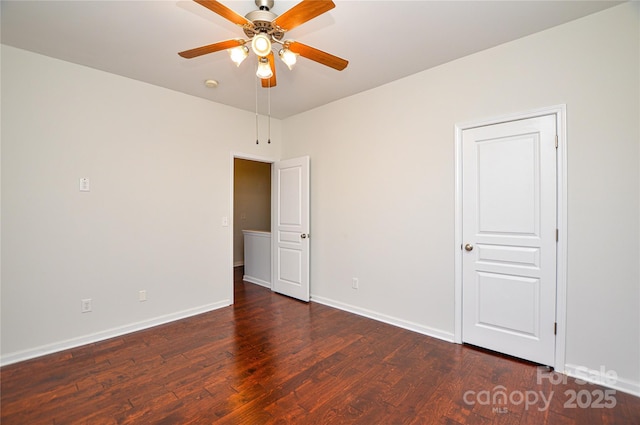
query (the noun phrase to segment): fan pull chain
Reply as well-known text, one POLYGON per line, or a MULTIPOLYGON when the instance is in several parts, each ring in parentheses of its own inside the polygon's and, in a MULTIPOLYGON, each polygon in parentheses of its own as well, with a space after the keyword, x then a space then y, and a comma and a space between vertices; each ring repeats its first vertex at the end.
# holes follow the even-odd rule
POLYGON ((268 86, 269 84, 268 91, 268 144, 271 144, 270 136, 271 132, 271 103, 270 94, 271 92, 270 87, 271 89, 270 83, 271 79, 267 80, 269 81, 268 86))
POLYGON ((259 144, 258 131, 258 90, 259 78, 256 78, 257 84, 256 82, 255 93, 255 100, 256 112, 255 116, 256 132, 256 144, 259 144))

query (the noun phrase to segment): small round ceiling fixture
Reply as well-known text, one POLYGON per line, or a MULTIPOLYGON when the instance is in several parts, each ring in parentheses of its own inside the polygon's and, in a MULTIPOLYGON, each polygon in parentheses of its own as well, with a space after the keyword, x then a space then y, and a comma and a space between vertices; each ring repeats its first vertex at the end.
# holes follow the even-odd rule
POLYGON ((209 79, 205 81, 205 86, 209 88, 217 88, 219 83, 218 82, 218 81, 211 79, 209 79))

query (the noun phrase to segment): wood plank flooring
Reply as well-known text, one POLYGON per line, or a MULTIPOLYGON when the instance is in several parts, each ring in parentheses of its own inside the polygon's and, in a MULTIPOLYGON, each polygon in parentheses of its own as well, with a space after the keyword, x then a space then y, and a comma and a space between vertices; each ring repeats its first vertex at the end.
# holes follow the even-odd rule
POLYGON ((155 328, 1 368, 1 425, 78 424, 368 424, 640 424, 640 398, 594 385, 578 383, 553 372, 541 372, 536 365, 470 347, 448 343, 315 303, 305 304, 238 280, 235 287, 236 305, 155 328))

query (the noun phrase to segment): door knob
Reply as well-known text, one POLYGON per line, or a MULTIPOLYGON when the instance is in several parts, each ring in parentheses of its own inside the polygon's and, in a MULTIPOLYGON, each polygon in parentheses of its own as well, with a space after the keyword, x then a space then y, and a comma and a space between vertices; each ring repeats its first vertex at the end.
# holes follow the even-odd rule
POLYGON ((468 251, 472 251, 473 249, 473 245, 469 244, 466 244, 465 246, 465 250, 468 251))
POLYGON ((303 234, 305 233, 301 234, 300 236, 302 239, 306 239, 307 238, 307 234, 303 234))

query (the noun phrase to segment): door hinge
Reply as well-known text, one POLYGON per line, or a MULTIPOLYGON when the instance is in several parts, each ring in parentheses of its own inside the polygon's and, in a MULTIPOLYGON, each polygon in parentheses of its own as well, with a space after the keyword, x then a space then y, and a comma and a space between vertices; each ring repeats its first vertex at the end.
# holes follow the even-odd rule
POLYGON ((558 137, 559 136, 555 135, 555 147, 557 150, 558 146, 558 137))
POLYGON ((554 322, 554 335, 557 335, 557 322, 554 322))
POLYGON ((559 240, 559 229, 556 229, 556 235, 555 233, 556 242, 560 241, 559 240))

